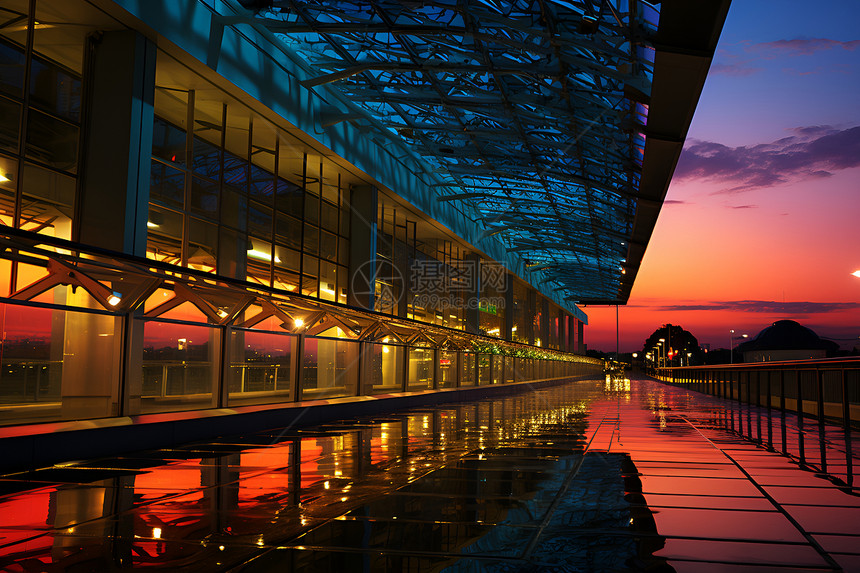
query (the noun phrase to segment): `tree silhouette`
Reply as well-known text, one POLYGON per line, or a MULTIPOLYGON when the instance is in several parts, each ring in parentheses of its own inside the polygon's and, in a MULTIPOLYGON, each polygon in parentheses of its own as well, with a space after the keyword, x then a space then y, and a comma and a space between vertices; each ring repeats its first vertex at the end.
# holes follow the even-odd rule
POLYGON ((660 356, 665 356, 667 366, 680 366, 683 358, 683 365, 688 365, 687 354, 690 352, 689 365, 704 364, 704 354, 695 336, 678 325, 665 324, 653 332, 646 340, 642 352, 643 356, 650 352, 654 358, 653 363, 657 365, 657 347, 660 339, 665 339, 666 350, 659 350, 660 356))

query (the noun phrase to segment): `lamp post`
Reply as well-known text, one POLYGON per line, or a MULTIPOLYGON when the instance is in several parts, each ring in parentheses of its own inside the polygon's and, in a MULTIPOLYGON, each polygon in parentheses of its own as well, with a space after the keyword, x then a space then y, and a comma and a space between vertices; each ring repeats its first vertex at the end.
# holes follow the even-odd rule
POLYGON ((730 364, 733 364, 733 343, 735 339, 744 338, 748 338, 748 334, 744 334, 737 337, 734 336, 735 331, 733 328, 730 332, 730 364))

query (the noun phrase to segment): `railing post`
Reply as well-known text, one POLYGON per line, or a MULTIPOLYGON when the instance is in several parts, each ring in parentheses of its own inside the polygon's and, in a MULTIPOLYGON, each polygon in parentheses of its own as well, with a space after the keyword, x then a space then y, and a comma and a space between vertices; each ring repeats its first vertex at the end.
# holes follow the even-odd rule
POLYGON ((766 384, 767 406, 767 422, 768 444, 769 448, 773 449, 773 440, 772 417, 772 400, 771 377, 771 371, 766 371, 767 375, 766 384))
POLYGON ((848 397, 847 375, 844 366, 841 370, 842 402, 843 428, 846 457, 846 482, 849 487, 853 487, 853 450, 851 442, 851 424, 850 403, 848 397))
POLYGON ((817 393, 817 410, 819 433, 820 459, 821 463, 821 471, 826 473, 827 469, 825 434, 824 411, 824 377, 825 371, 819 367, 816 367, 817 393))
POLYGON ((796 382, 797 390, 797 414, 799 458, 801 465, 805 465, 805 441, 804 434, 803 407, 802 384, 802 371, 798 369, 796 372, 797 378, 796 382))
POLYGON ((783 453, 787 453, 786 417, 785 390, 785 372, 784 368, 780 368, 780 400, 781 422, 781 427, 782 435, 781 440, 783 453))

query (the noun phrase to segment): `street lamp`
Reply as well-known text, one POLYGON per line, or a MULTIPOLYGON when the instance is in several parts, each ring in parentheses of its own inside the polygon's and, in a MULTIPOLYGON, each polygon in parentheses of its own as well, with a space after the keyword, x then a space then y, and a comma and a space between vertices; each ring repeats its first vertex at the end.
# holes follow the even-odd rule
POLYGON ((658 344, 662 349, 662 365, 665 369, 666 365, 666 356, 667 348, 666 343, 665 345, 666 339, 664 338, 660 338, 658 344))
POLYGON ((730 364, 733 364, 733 340, 743 338, 748 338, 748 334, 744 334, 737 337, 734 336, 735 331, 733 328, 730 332, 730 364))

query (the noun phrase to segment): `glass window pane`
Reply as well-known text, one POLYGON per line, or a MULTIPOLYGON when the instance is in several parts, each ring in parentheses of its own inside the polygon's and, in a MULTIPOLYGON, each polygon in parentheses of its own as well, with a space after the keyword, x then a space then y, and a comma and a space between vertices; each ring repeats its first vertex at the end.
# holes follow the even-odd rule
POLYGON ((326 229, 334 233, 338 233, 338 217, 339 211, 337 207, 328 202, 323 201, 321 205, 321 226, 326 229))
POLYGON ((0 97, 0 124, 0 150, 8 151, 17 154, 19 143, 20 117, 22 108, 20 104, 11 101, 5 98, 0 97))
POLYGON ((320 339, 309 337, 305 339, 302 365, 303 369, 303 379, 301 393, 301 400, 347 396, 352 396, 356 394, 358 375, 358 349, 359 343, 355 341, 331 339, 320 339))
POLYGON ((300 253, 297 251, 280 245, 276 245, 275 250, 275 265, 276 269, 284 269, 298 273, 300 270, 300 253))
POLYGON ((320 202, 317 196, 311 195, 305 195, 305 221, 317 225, 319 222, 319 214, 320 202))
POLYGON ((248 173, 248 162, 230 153, 225 151, 224 154, 224 181, 239 192, 247 193, 248 173))
POLYGON ((214 402, 220 352, 220 329, 202 325, 177 324, 148 320, 144 325, 142 373, 141 413, 176 411, 212 407, 214 402))
POLYGON ((216 181, 220 180, 221 158, 221 152, 220 148, 207 141, 195 136, 193 142, 192 170, 197 174, 216 181))
POLYGON ((21 211, 20 228, 34 232, 47 234, 71 240, 71 225, 75 201, 75 180, 70 177, 32 165, 26 164, 24 173, 23 198, 21 211))
POLYGON ((432 389, 433 385, 433 350, 429 348, 410 348, 408 352, 408 389, 412 390, 427 389, 432 389))
POLYGON ((218 209, 219 187, 217 183, 196 177, 193 177, 189 204, 192 211, 196 212, 214 219, 218 219, 218 209))
POLYGON ((14 213, 16 198, 16 189, 17 171, 18 163, 13 159, 0 155, 0 224, 8 226, 14 226, 14 213))
POLYGON ((244 231, 247 227, 247 199, 245 194, 231 187, 225 186, 222 191, 223 204, 221 211, 221 221, 222 225, 226 225, 244 231))
MULTIPOLYGON (((250 166, 250 193, 252 198, 265 203, 271 205, 274 197, 274 175, 252 163, 250 166)), ((259 153, 266 153, 264 151, 259 153)))
POLYGON ((218 253, 218 273, 225 276, 241 279, 245 277, 246 246, 246 237, 243 232, 242 234, 222 226, 219 230, 220 239, 218 253))
POLYGON ((457 353, 448 351, 440 350, 438 353, 439 357, 438 361, 439 365, 439 374, 438 387, 442 388, 455 387, 458 368, 457 361, 457 353))
POLYGON ((272 245, 267 241, 257 238, 250 238, 247 253, 247 280, 253 282, 267 286, 271 286, 272 245))
POLYGON ((230 405, 248 404, 263 404, 289 401, 291 385, 291 357, 294 340, 292 335, 267 332, 256 332, 236 329, 231 331, 230 366, 228 384, 230 405))
POLYGON ((306 254, 319 255, 319 230, 317 227, 305 224, 304 229, 304 250, 306 254))
POLYGON ((55 115, 76 123, 80 121, 81 97, 81 80, 75 75, 61 68, 54 63, 34 56, 31 65, 30 88, 30 100, 31 104, 55 115))
POLYGON ((179 213, 150 203, 147 225, 148 229, 147 254, 148 258, 173 264, 181 264, 183 216, 179 213))
POLYGON ((248 217, 249 232, 259 236, 268 237, 272 235, 272 209, 261 204, 255 201, 251 201, 249 206, 248 217))
MULTIPOLYGON (((11 41, 0 36, 0 92, 5 93, 20 99, 23 95, 25 60, 23 47, 11 41)), ((11 12, 7 12, 4 5, 0 10, 0 35, 4 34, 7 26, 26 27, 26 16, 17 15, 11 12)))
POLYGON ((348 240, 343 238, 339 238, 338 243, 339 244, 338 251, 338 262, 342 265, 349 265, 349 244, 348 240))
POLYGON ((299 290, 300 281, 298 272, 293 272, 276 267, 274 273, 274 282, 273 287, 291 292, 298 292, 299 290))
MULTIPOLYGON (((4 334, 4 349, 0 361, 0 424, 45 421, 53 419, 82 419, 117 415, 120 359, 117 341, 122 332, 121 319, 114 316, 0 304, 0 329, 4 334)), ((72 297, 85 295, 80 288, 77 295, 69 293, 72 297)))
POLYGON ((402 391, 403 378, 404 374, 403 347, 389 344, 372 344, 369 349, 370 357, 370 387, 365 393, 385 393, 402 391))
POLYGON ((151 167, 150 190, 150 199, 164 204, 178 208, 183 208, 184 202, 185 172, 179 170, 169 166, 159 161, 151 161, 151 167))
POLYGON ((460 386, 471 386, 475 385, 475 354, 465 352, 461 354, 460 366, 461 370, 461 375, 460 386))
POLYGON ((279 178, 277 181, 277 200, 276 207, 279 212, 288 213, 301 218, 303 211, 303 198, 304 194, 300 186, 286 180, 279 178))
POLYGON ((77 171, 78 145, 78 127, 59 119, 31 108, 27 123, 26 153, 28 158, 32 159, 56 169, 73 173, 77 171))
POLYGON ((218 230, 216 225, 195 218, 191 218, 189 223, 188 244, 188 258, 187 263, 189 267, 208 272, 215 272, 217 261, 218 230))
POLYGON ((186 160, 185 154, 186 140, 185 130, 157 116, 156 115, 153 126, 153 148, 152 155, 169 163, 184 167, 186 160))
POLYGON ((337 297, 337 268, 334 264, 322 261, 320 263, 320 284, 319 288, 320 294, 320 298, 326 300, 335 301, 337 297))
POLYGON ((301 240, 302 226, 299 220, 279 212, 276 215, 276 226, 275 233, 277 238, 293 248, 301 249, 301 240))
POLYGON ((337 248, 338 242, 336 236, 325 231, 320 231, 320 256, 331 261, 337 261, 337 248))

